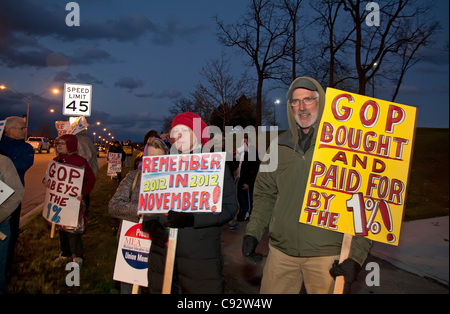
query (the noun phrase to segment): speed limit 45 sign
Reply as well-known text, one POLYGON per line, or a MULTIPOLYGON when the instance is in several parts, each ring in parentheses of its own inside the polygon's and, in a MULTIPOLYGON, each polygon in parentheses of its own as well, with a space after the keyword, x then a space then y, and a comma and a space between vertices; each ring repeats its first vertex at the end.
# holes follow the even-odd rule
POLYGON ((63 115, 72 116, 91 116, 92 94, 92 85, 87 84, 65 83, 64 88, 63 115))

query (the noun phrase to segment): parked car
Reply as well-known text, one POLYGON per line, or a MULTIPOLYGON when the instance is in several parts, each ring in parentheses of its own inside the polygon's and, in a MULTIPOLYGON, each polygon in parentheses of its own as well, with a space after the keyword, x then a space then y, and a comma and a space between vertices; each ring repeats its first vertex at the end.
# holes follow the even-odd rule
POLYGON ((106 153, 106 150, 104 146, 96 143, 95 145, 97 149, 97 157, 99 157, 100 152, 106 153))
POLYGON ((50 151, 50 147, 51 147, 50 143, 48 139, 44 137, 29 137, 27 141, 26 142, 33 146, 34 150, 37 152, 42 153, 43 150, 47 151, 48 154, 50 151))

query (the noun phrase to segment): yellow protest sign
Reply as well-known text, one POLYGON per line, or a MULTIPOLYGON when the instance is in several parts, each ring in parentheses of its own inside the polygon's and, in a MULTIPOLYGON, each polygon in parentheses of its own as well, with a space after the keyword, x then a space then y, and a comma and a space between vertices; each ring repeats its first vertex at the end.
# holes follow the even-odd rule
POLYGON ((326 104, 319 129, 304 202, 301 209, 300 222, 338 232, 366 237, 372 240, 393 245, 398 245, 405 201, 414 140, 417 108, 393 103, 329 88, 326 93, 326 104))

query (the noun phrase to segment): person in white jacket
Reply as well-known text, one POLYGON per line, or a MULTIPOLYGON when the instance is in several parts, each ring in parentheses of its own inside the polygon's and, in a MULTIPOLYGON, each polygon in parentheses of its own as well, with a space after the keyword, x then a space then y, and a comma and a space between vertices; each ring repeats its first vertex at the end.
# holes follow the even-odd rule
POLYGON ((10 234, 10 229, 9 220, 11 215, 21 202, 24 192, 24 188, 21 182, 20 178, 14 165, 10 159, 0 151, 0 181, 2 181, 0 189, 0 294, 6 293, 6 282, 5 275, 8 257, 8 250, 10 234), (5 195, 6 191, 5 184, 14 191, 10 196, 5 195))

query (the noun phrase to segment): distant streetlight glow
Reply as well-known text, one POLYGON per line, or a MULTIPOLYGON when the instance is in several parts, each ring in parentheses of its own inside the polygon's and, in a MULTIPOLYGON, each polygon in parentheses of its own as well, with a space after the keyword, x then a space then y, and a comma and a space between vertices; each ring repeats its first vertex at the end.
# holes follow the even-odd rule
MULTIPOLYGON (((28 136, 28 132, 29 118, 29 108, 31 100, 33 99, 41 96, 50 90, 51 89, 48 89, 40 93, 40 94, 28 97, 20 92, 11 87, 3 85, 1 85, 0 88, 2 90, 8 89, 14 92, 19 95, 23 98, 27 100, 27 105, 26 126, 27 132, 25 137, 27 138, 28 136)), ((55 95, 59 93, 59 89, 55 88, 54 87, 51 91, 55 95)))

